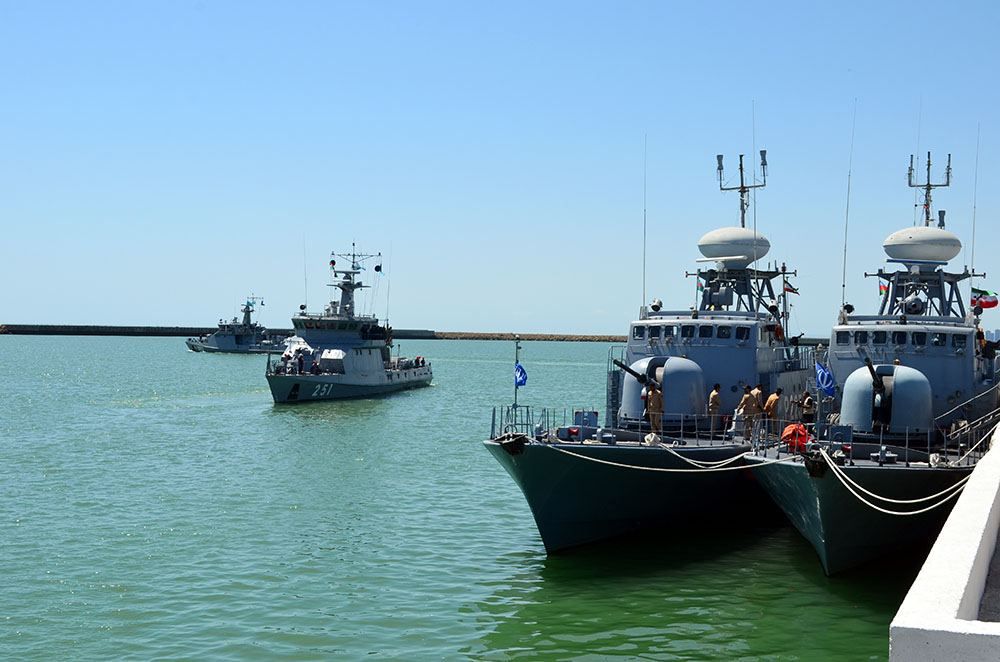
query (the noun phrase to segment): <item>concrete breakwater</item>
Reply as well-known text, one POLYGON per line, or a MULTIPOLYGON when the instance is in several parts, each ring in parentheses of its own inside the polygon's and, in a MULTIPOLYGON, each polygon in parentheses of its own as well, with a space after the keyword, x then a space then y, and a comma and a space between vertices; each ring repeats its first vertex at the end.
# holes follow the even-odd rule
MULTIPOLYGON (((90 325, 5 324, 0 324, 0 335, 46 335, 162 337, 190 337, 210 334, 216 332, 216 327, 156 326, 90 325)), ((525 341, 621 342, 625 342, 625 336, 610 335, 555 334, 527 333, 523 334, 488 332, 445 332, 422 329, 393 329, 393 338, 402 340, 425 339, 460 340, 500 340, 513 341, 516 336, 525 341)), ((292 329, 269 329, 274 333, 291 335, 292 329)))

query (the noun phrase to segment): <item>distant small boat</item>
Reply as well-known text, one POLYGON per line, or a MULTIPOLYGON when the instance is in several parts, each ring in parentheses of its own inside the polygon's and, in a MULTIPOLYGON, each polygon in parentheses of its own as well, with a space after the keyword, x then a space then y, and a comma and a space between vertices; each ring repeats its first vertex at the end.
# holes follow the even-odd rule
POLYGON ((231 321, 219 320, 218 329, 212 334, 196 338, 187 338, 186 343, 189 350, 196 352, 240 353, 244 354, 281 352, 285 349, 287 336, 268 331, 264 326, 252 321, 251 316, 257 304, 264 306, 263 298, 249 296, 241 309, 243 317, 241 322, 235 316, 231 321))
MULTIPOLYGON (((328 302, 323 313, 315 314, 306 312, 304 304, 291 320, 296 334, 289 342, 280 359, 268 359, 266 378, 275 403, 290 403, 376 396, 406 389, 429 386, 433 377, 431 364, 422 357, 409 358, 390 354, 393 344, 391 327, 380 324, 374 315, 356 315, 354 292, 366 286, 358 278, 365 262, 381 256, 358 254, 353 247, 350 253, 332 255, 330 266, 335 281, 329 285, 340 289, 340 300, 328 302), (336 257, 346 261, 346 268, 337 268, 336 257)), ((381 273, 380 260, 374 267, 374 272, 381 273)))

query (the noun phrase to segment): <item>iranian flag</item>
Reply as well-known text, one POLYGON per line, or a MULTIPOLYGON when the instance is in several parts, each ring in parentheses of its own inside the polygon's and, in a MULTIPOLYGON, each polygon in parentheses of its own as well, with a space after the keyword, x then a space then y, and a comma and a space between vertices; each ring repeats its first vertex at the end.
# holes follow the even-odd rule
POLYGON ((996 292, 972 288, 972 295, 971 302, 972 306, 979 306, 984 309, 998 307, 998 297, 996 292))

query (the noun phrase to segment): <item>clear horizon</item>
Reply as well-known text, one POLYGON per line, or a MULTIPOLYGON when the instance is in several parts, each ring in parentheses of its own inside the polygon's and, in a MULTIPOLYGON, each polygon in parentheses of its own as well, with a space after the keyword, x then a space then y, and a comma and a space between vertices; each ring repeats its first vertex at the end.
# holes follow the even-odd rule
MULTIPOLYGON (((998 291, 996 246, 1000 167, 999 90, 991 83, 1000 54, 993 33, 1000 7, 978 1, 954 10, 927 3, 828 6, 553 3, 492 6, 443 2, 381 4, 304 2, 281 7, 264 3, 40 3, 4 5, 0 22, 0 66, 6 85, 0 212, 5 228, 0 257, 0 323, 209 326, 239 313, 239 304, 250 292, 265 297, 259 320, 281 328, 302 302, 316 311, 326 299, 329 254, 351 248, 383 253, 391 283, 380 283, 373 313, 390 315, 392 326, 434 330, 621 335, 642 304, 643 143, 647 140, 647 300, 659 296, 668 308, 687 308, 693 300, 698 238, 714 228, 738 224, 738 197, 718 192, 714 155, 725 154, 727 185, 734 183, 738 155, 768 149, 768 184, 747 216, 773 245, 766 259, 799 271, 790 332, 825 337, 839 310, 848 166, 856 99, 846 297, 862 313, 877 308, 877 282, 861 275, 885 265, 880 243, 889 233, 915 222, 914 191, 905 185, 909 157, 933 152, 935 182, 952 154, 954 183, 933 196, 966 249, 950 266, 956 272, 971 263, 973 200, 976 196, 975 268, 992 276, 972 284, 998 291)), ((984 328, 1000 327, 1000 313, 985 311, 984 328)))

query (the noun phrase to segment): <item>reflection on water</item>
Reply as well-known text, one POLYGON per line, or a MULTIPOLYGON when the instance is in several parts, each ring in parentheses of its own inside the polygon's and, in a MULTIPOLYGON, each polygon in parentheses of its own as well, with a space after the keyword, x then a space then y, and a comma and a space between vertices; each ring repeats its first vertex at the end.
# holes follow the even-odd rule
POLYGON ((744 531, 728 531, 677 539, 647 537, 587 548, 565 555, 547 557, 522 551, 505 554, 495 564, 511 571, 488 582, 490 596, 466 608, 476 616, 483 636, 463 653, 495 659, 537 656, 622 655, 656 659, 731 659, 737 657, 778 656, 789 659, 836 658, 839 654, 855 659, 884 659, 887 655, 887 619, 906 591, 917 569, 911 564, 894 565, 830 579, 825 576, 810 546, 788 525, 744 531))

